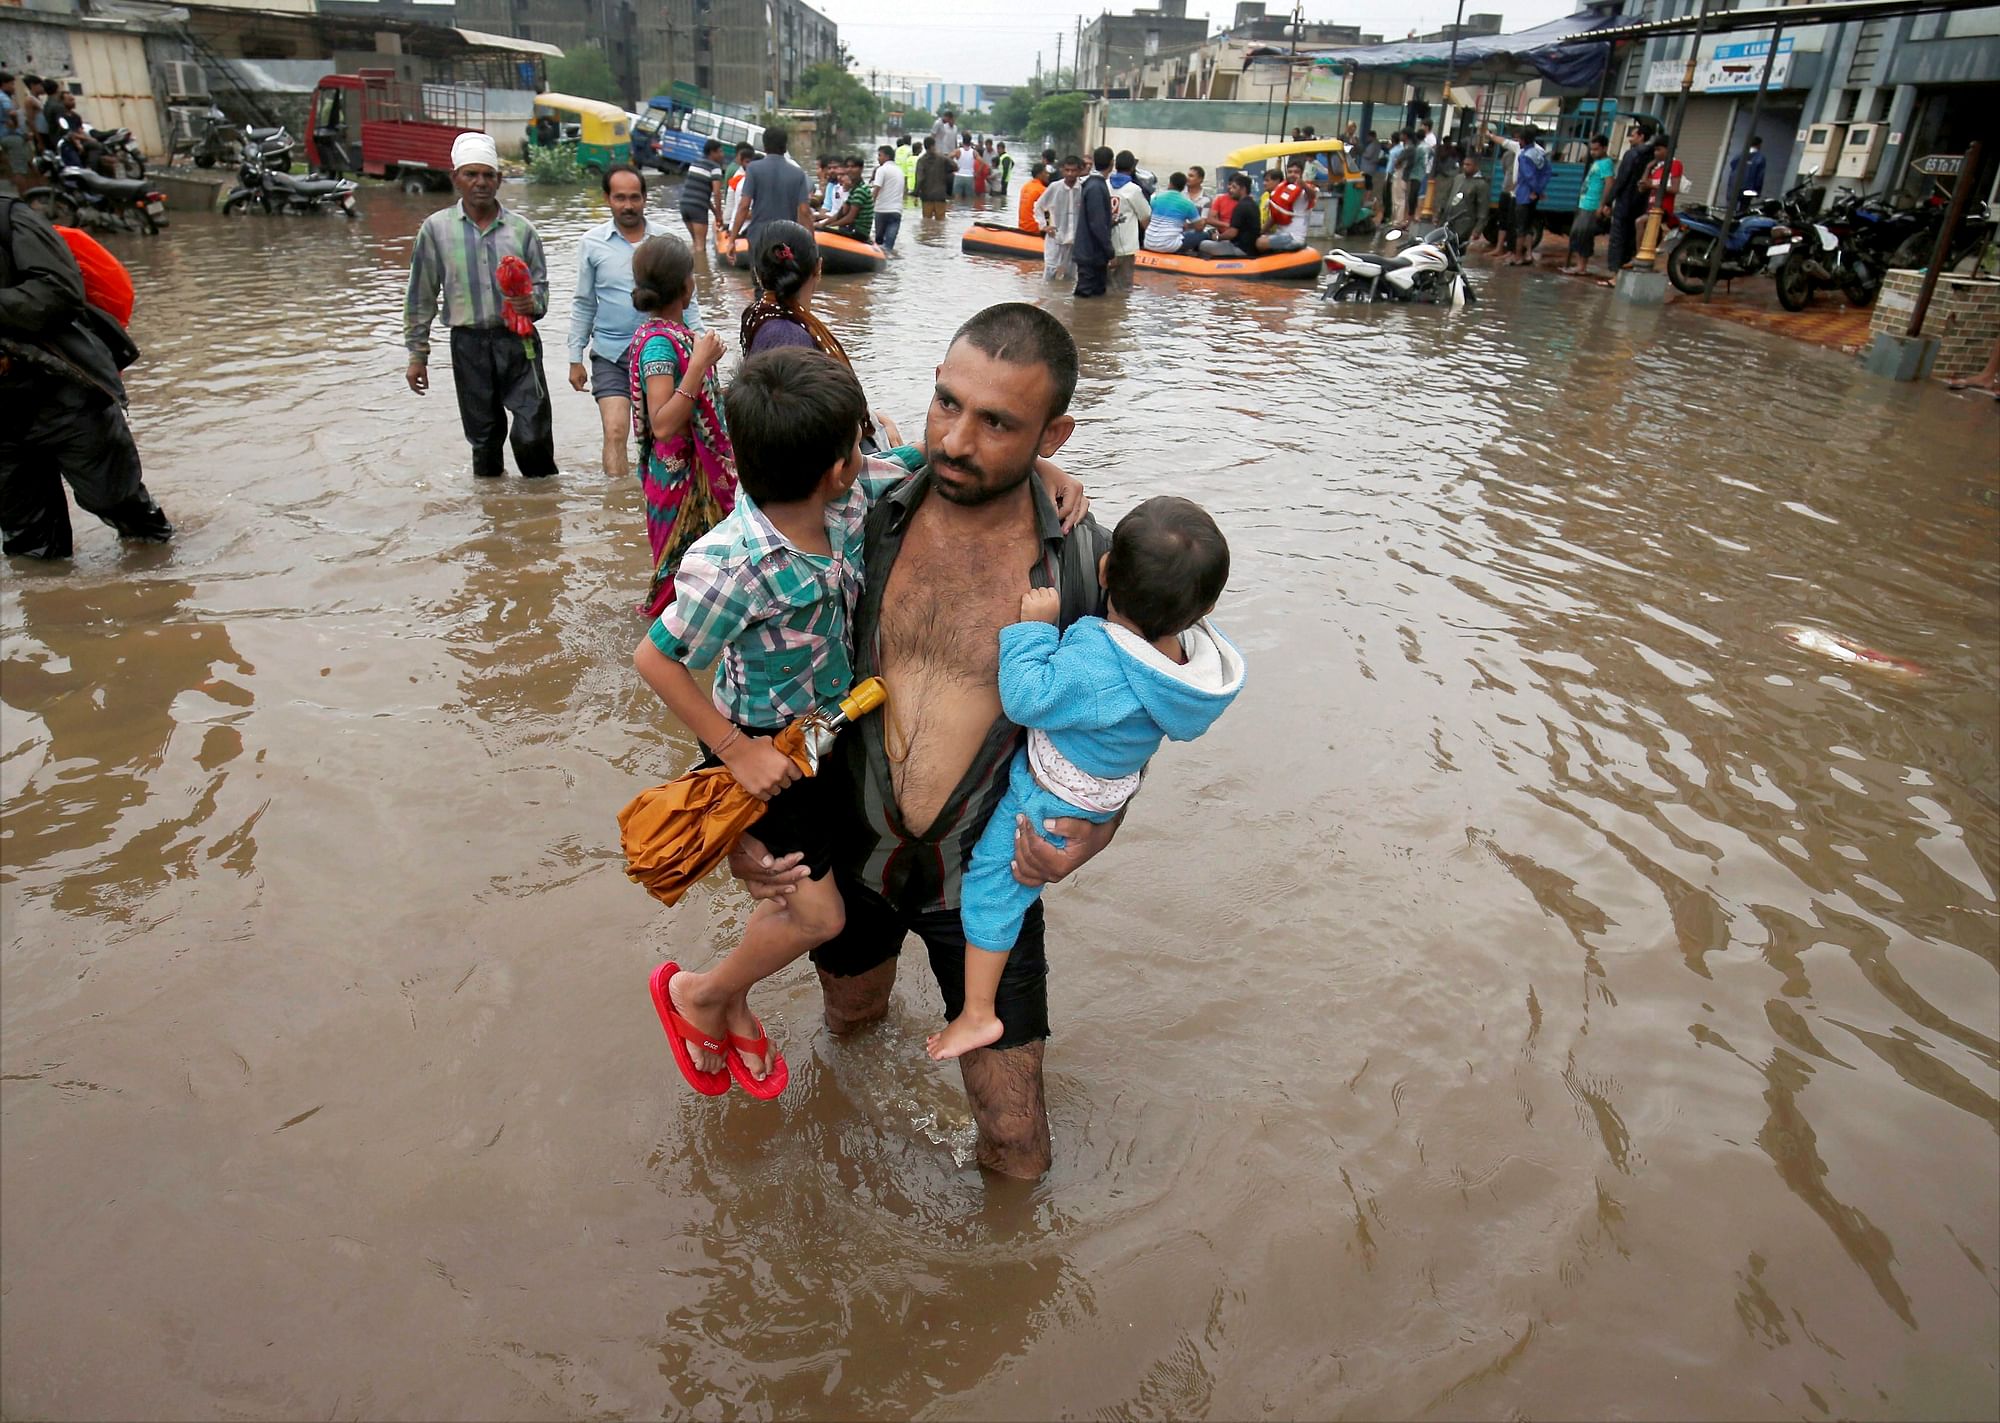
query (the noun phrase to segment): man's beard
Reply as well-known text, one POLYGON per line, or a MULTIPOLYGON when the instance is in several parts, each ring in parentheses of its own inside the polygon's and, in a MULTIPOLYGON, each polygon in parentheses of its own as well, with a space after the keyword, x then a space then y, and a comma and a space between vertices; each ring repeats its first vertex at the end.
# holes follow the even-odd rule
POLYGON ((990 482, 987 472, 978 466, 939 455, 933 455, 930 462, 934 472, 940 469, 947 470, 970 483, 955 484, 943 479, 933 479, 938 494, 948 502, 964 507, 976 507, 1011 494, 1034 472, 1033 459, 1012 478, 997 486, 990 482))

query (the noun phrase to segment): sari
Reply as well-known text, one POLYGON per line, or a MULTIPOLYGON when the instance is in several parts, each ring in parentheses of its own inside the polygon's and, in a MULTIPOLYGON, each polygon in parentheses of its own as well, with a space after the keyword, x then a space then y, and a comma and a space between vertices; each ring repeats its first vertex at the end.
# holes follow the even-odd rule
MULTIPOLYGON (((676 377, 691 364, 694 336, 680 323, 654 318, 641 323, 628 347, 634 432, 643 447, 640 476, 646 500, 647 531, 653 559, 651 585, 640 611, 655 618, 673 598, 675 573, 686 550, 734 509, 737 484, 732 451, 720 405, 721 388, 713 367, 705 375, 688 424, 671 439, 656 438, 651 431, 646 402, 644 350, 651 341, 663 338, 673 350, 676 377)), ((661 363, 655 362, 655 374, 665 373, 661 363)))
MULTIPOLYGON (((773 320, 787 321, 803 328, 816 348, 853 372, 852 363, 836 335, 810 310, 795 309, 772 296, 769 291, 761 291, 752 305, 745 310, 740 327, 741 345, 746 357, 750 354, 755 336, 764 323, 773 320)), ((878 433, 870 412, 865 411, 863 421, 864 450, 871 451, 879 447, 878 433)))

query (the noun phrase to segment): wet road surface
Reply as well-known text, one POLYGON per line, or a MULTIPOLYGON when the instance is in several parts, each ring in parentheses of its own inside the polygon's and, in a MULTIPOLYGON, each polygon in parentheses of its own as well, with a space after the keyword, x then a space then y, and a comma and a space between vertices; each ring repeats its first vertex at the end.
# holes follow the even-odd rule
MULTIPOLYGON (((781 1105, 696 1100, 675 1075, 643 984, 651 964, 732 941, 748 901, 717 880, 668 913, 623 879, 613 815, 632 793, 691 764, 693 744, 629 673, 647 567, 639 488, 601 475, 595 411, 552 358, 561 479, 473 483, 444 367, 422 402, 403 388, 399 299, 421 200, 375 188, 358 223, 181 217, 162 239, 117 241, 140 286, 133 416, 153 489, 182 529, 171 549, 123 549, 86 518, 71 569, 13 562, 0 577, 0 1233, 0 1404, 16 1417, 1991 1417, 2000 1406, 2000 902, 2000 428, 1990 403, 1871 380, 1849 359, 1542 277, 1477 273, 1488 300, 1471 313, 1323 308, 1308 291, 1159 280, 1079 309, 1026 265, 967 257, 912 215, 886 274, 831 281, 822 304, 876 403, 915 429, 951 327, 992 300, 1049 298, 1084 348, 1078 431, 1066 454, 1108 519, 1155 491, 1196 496, 1231 537, 1235 575, 1218 617, 1250 659, 1249 690, 1213 736, 1165 751, 1114 850, 1051 895, 1053 1172, 1033 1188, 980 1178, 958 1078, 921 1054, 939 1011, 917 954, 885 1025, 836 1044, 800 964, 758 994, 794 1079, 781 1105), (1783 623, 1836 633, 1920 666, 1919 677, 1837 661, 1786 639, 1783 623)), ((558 344, 589 199, 509 186, 549 240, 558 344)), ((707 272, 703 303, 732 332, 745 279, 707 272)))

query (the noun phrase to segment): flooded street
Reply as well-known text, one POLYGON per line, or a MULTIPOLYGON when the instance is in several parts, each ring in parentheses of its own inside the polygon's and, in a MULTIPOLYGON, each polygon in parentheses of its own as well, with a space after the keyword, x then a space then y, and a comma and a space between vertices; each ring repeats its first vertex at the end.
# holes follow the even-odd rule
MULTIPOLYGON (((1470 312, 1324 307, 1310 290, 1160 279, 1080 308, 1028 265, 958 255, 963 209, 938 233, 912 216, 885 274, 830 280, 821 304, 875 403, 915 432, 950 330, 991 301, 1047 298, 1083 348, 1077 433, 1064 454, 1107 523, 1149 494, 1184 492, 1215 512, 1235 555, 1219 620, 1250 660, 1245 696, 1208 739, 1164 748, 1116 845, 1050 897, 1052 1170, 1034 1187, 981 1178, 960 1080, 922 1055, 941 1018, 921 953, 908 954, 888 1022, 836 1043, 803 963, 756 996, 794 1078, 779 1104, 695 1098, 677 1076, 643 984, 660 958, 699 963, 739 931, 749 900, 716 878, 669 912, 625 880, 614 815, 632 794, 691 765, 694 744, 630 672, 649 563, 639 485, 604 478, 593 402, 565 385, 561 348, 580 232, 605 216, 597 197, 507 186, 549 244, 559 480, 473 482, 441 349, 429 397, 405 389, 399 326, 411 236, 438 201, 369 188, 358 223, 182 217, 158 240, 117 239, 140 289, 132 413, 151 488, 181 529, 170 548, 128 548, 81 515, 73 568, 12 560, 0 575, 0 1350, 7 1417, 1963 1418, 2000 1411, 2000 422, 1991 403, 1872 379, 1851 359, 1546 276, 1474 270, 1484 302, 1470 312), (1794 623, 1915 663, 1922 675, 1837 661, 1785 637, 1794 623)), ((705 271, 699 295, 733 349, 747 278, 705 271)))

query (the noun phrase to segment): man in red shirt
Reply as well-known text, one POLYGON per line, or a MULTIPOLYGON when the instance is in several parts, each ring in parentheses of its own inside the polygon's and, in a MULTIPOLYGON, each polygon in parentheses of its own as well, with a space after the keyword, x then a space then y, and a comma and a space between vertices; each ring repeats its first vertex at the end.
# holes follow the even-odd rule
MULTIPOLYGON (((1666 164, 1669 145, 1666 135, 1662 134, 1653 141, 1653 160, 1641 182, 1641 188, 1650 206, 1655 190, 1660 187, 1662 171, 1666 164)), ((1667 174, 1664 190, 1659 193, 1658 201, 1665 225, 1672 226, 1676 196, 1681 186, 1683 175, 1683 164, 1675 157, 1667 174)))

